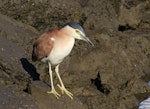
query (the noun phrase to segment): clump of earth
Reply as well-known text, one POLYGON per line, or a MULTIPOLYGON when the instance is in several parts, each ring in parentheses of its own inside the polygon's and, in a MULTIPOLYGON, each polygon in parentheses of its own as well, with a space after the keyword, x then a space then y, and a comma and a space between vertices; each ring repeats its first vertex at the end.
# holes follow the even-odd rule
MULTIPOLYGON (((127 0, 111 0, 113 1, 105 0, 95 0, 94 2, 91 0, 79 0, 75 1, 71 0, 27 0, 22 1, 18 0, 12 1, 7 0, 3 1, 0 1, 0 73, 0 108, 11 109, 9 108, 16 109, 16 108, 27 109, 74 109, 137 109, 140 102, 147 98, 150 93, 150 87, 147 83, 150 79, 150 4, 149 0, 140 1, 142 0, 135 1, 127 0), (48 66, 46 63, 38 62, 32 62, 31 58, 32 50, 32 46, 35 40, 43 33, 53 28, 57 28, 70 21, 78 22, 84 29, 87 34, 94 44, 94 48, 82 41, 76 41, 75 45, 71 53, 60 65, 60 74, 65 85, 74 95, 74 99, 72 100, 66 95, 62 95, 58 100, 52 95, 45 93, 50 90, 50 82, 48 72, 48 66)), ((54 83, 57 91, 61 93, 57 87, 58 80, 54 73, 54 83)))

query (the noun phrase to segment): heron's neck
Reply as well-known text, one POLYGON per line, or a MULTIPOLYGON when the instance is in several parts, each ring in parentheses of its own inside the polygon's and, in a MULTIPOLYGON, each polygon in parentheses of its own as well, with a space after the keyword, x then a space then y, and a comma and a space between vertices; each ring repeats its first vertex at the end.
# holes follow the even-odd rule
POLYGON ((66 26, 62 28, 61 27, 60 31, 66 34, 68 35, 66 36, 69 36, 74 37, 76 34, 75 30, 68 26, 66 26))

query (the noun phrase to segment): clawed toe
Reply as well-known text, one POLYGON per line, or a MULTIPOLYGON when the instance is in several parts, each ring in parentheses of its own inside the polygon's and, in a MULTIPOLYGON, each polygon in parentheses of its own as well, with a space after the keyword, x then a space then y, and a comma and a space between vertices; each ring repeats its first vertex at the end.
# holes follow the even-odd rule
POLYGON ((65 92, 72 100, 73 98, 73 94, 67 90, 64 86, 60 86, 58 83, 57 85, 61 90, 63 95, 65 92))
POLYGON ((54 94, 54 95, 58 100, 61 95, 57 93, 55 89, 51 89, 53 90, 46 92, 49 94, 54 94))

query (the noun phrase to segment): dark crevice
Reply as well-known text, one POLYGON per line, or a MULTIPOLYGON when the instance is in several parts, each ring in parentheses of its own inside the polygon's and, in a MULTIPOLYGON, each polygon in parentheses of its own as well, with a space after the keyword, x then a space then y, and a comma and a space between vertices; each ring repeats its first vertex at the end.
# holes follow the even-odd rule
POLYGON ((31 91, 30 84, 27 84, 27 86, 23 91, 29 94, 31 94, 31 91))
POLYGON ((135 30, 135 28, 130 26, 127 24, 125 25, 119 25, 118 30, 119 31, 123 31, 121 32, 128 30, 135 30))
POLYGON ((100 74, 98 73, 96 78, 95 79, 91 79, 91 83, 95 85, 97 87, 97 91, 98 90, 103 93, 105 94, 109 94, 110 93, 110 89, 109 91, 105 86, 105 85, 102 84, 100 74))

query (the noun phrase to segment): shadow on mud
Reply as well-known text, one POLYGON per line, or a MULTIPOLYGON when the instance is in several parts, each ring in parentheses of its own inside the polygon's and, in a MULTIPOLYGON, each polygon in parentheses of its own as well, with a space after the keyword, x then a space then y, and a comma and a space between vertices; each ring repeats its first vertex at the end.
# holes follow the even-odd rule
POLYGON ((37 72, 35 66, 34 68, 34 64, 33 66, 26 58, 21 58, 20 60, 24 69, 24 70, 28 72, 29 75, 30 73, 30 77, 31 76, 33 80, 39 80, 39 74, 37 72))

